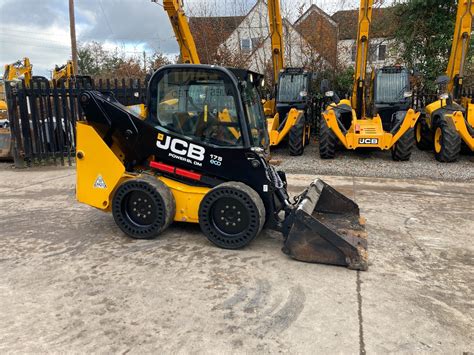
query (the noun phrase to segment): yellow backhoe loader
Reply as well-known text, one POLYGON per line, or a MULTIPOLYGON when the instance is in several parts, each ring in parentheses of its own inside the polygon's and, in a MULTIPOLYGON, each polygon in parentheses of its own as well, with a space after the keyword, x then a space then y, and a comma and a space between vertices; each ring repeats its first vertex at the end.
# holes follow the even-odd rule
POLYGON ((77 75, 75 72, 73 62, 70 60, 68 60, 67 63, 61 66, 56 65, 52 72, 52 82, 54 86, 59 87, 64 83, 65 87, 69 87, 69 85, 72 81, 80 83, 80 86, 86 88, 92 86, 92 78, 87 75, 77 75))
MULTIPOLYGON (((420 114, 411 109, 397 111, 387 117, 388 122, 383 122, 385 115, 380 115, 376 112, 369 116, 366 110, 366 79, 369 44, 369 36, 372 14, 373 0, 361 0, 359 14, 354 82, 352 95, 350 100, 340 100, 335 93, 331 90, 327 81, 323 81, 321 89, 332 102, 322 114, 319 135, 320 156, 324 159, 331 159, 335 157, 337 144, 341 143, 345 149, 353 150, 361 148, 375 148, 383 150, 391 150, 393 159, 399 161, 409 160, 414 143, 413 134, 413 129, 420 114), (385 131, 384 127, 388 126, 389 130, 385 131)), ((412 95, 408 88, 402 87, 399 94, 406 98, 412 95)), ((401 73, 392 73, 388 70, 385 74, 392 75, 401 73)), ((374 89, 377 97, 377 85, 374 89)))
POLYGON ((474 13, 474 0, 459 0, 458 4, 454 36, 446 75, 438 78, 437 82, 439 86, 439 99, 425 107, 423 116, 416 125, 415 135, 417 146, 424 150, 434 149, 436 159, 441 162, 453 162, 457 160, 461 150, 463 142, 469 150, 474 151, 474 105, 471 99, 462 96, 463 79, 466 59, 468 53, 472 30, 472 21, 474 13))
POLYGON ((27 87, 29 87, 33 78, 32 73, 32 66, 28 57, 11 64, 5 65, 1 92, 2 90, 2 97, 0 97, 0 155, 1 160, 12 160, 12 145, 10 125, 8 118, 8 113, 5 92, 5 82, 19 80, 23 79, 27 87))
POLYGON ((280 232, 284 235, 283 252, 297 260, 346 266, 356 270, 367 270, 367 238, 363 220, 355 203, 320 180, 316 180, 300 195, 290 199, 287 191, 285 174, 268 163, 268 132, 259 90, 263 80, 262 75, 243 69, 233 69, 207 65, 180 64, 162 67, 154 73, 149 82, 147 97, 148 116, 143 120, 111 97, 95 91, 84 91, 79 99, 87 121, 77 123, 77 148, 76 153, 77 179, 76 194, 79 201, 105 212, 111 212, 116 223, 125 234, 134 238, 150 239, 160 235, 173 221, 199 224, 204 235, 216 246, 228 249, 241 249, 259 235, 264 226, 280 232), (171 106, 168 100, 176 100, 171 106))
POLYGON ((285 68, 284 54, 283 28, 280 7, 280 0, 268 0, 268 10, 271 40, 273 69, 273 76, 275 84, 275 91, 273 99, 269 100, 264 103, 264 112, 268 118, 267 122, 271 146, 278 146, 283 140, 288 139, 289 155, 303 155, 304 147, 310 142, 310 117, 313 113, 311 102, 311 88, 312 74, 302 68, 285 68))

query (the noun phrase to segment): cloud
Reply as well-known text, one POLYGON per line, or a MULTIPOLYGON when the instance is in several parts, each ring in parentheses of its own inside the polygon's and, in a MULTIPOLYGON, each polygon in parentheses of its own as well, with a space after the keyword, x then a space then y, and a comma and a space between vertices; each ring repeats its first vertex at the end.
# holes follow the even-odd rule
POLYGON ((91 13, 89 9, 94 8, 93 20, 89 23, 90 26, 82 31, 78 37, 79 41, 107 41, 116 42, 119 44, 140 43, 144 44, 151 50, 167 53, 177 53, 179 50, 167 15, 162 6, 153 3, 149 0, 83 0, 76 3, 77 12, 91 13))
MULTIPOLYGON (((70 57, 70 49, 68 1, 64 0, 0 0, 0 65, 13 62, 26 56, 30 58, 34 66, 34 75, 50 76, 50 72, 55 64, 65 63, 70 57)), ((132 53, 145 50, 152 52, 158 51, 173 57, 179 50, 168 17, 162 6, 147 0, 75 0, 77 37, 80 42, 96 41, 105 43, 107 48, 118 46, 132 53)), ((189 15, 240 15, 252 7, 256 0, 185 0, 186 10, 189 15)), ((357 0, 313 0, 311 1, 330 13, 339 8, 357 7, 357 0)), ((282 7, 292 8, 294 12, 297 7, 293 2, 309 4, 309 0, 282 0, 282 7)))

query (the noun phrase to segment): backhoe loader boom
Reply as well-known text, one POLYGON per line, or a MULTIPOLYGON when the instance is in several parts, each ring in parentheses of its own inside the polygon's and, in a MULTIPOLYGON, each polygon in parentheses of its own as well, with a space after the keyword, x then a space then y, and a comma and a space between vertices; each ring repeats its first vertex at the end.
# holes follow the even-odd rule
MULTIPOLYGON (((194 40, 190 30, 188 21, 183 10, 183 0, 163 0, 163 6, 168 15, 180 48, 181 59, 183 63, 192 64, 200 64, 200 60, 198 54, 194 40)), ((153 2, 157 2, 157 0, 152 0, 153 2)))
POLYGON ((30 62, 29 58, 25 57, 22 62, 21 60, 14 63, 5 65, 4 75, 3 77, 4 81, 10 81, 24 77, 25 83, 28 88, 30 84, 32 77, 32 66, 30 62))
POLYGON ((281 13, 280 8, 280 0, 268 0, 268 9, 270 30, 272 49, 273 73, 274 81, 275 85, 278 81, 280 72, 285 68, 284 59, 283 36, 283 30, 281 13))
POLYGON ((448 92, 452 93, 455 100, 460 99, 462 92, 462 84, 464 73, 464 68, 470 41, 472 28, 473 8, 473 0, 459 0, 454 34, 450 57, 447 69, 447 76, 449 77, 450 81, 448 85, 448 92))
POLYGON ((359 12, 357 41, 356 46, 356 56, 354 80, 353 91, 351 99, 351 105, 356 111, 358 117, 365 117, 365 111, 364 92, 367 67, 369 45, 369 35, 372 18, 372 14, 373 0, 361 0, 359 12))

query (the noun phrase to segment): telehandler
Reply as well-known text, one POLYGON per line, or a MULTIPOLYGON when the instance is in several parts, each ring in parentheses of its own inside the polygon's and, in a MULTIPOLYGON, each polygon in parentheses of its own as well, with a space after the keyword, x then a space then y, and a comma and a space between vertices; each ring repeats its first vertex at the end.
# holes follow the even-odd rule
MULTIPOLYGON (((390 115, 381 115, 374 111, 371 117, 366 111, 366 78, 369 44, 369 36, 372 14, 373 0, 361 0, 359 14, 354 83, 351 100, 341 99, 330 89, 327 81, 323 80, 321 90, 333 101, 322 114, 319 135, 320 156, 324 159, 334 159, 336 152, 336 148, 339 141, 347 149, 353 150, 361 148, 377 148, 383 150, 391 150, 393 159, 397 161, 405 161, 410 159, 412 149, 414 145, 413 130, 420 113, 410 108, 394 112, 390 115)), ((378 80, 383 81, 385 76, 389 80, 387 85, 392 85, 390 77, 399 77, 395 80, 400 82, 404 75, 402 71, 398 73, 382 69, 378 80)), ((395 96, 401 96, 401 100, 409 97, 413 94, 408 87, 403 87, 395 96)), ((382 93, 377 90, 386 90, 386 88, 375 85, 375 97, 382 93)), ((393 105, 392 101, 392 107, 399 107, 400 102, 393 105)), ((390 90, 397 89, 398 84, 390 90)))
POLYGON ((313 113, 311 92, 312 74, 302 68, 285 68, 284 56, 283 28, 280 7, 280 0, 268 0, 268 10, 272 50, 273 76, 275 84, 275 94, 273 99, 269 100, 264 103, 264 110, 266 115, 270 141, 270 146, 278 146, 283 140, 288 139, 288 146, 290 155, 298 156, 304 154, 304 147, 310 142, 310 121, 313 113))
POLYGON ((463 142, 469 150, 474 151, 474 106, 472 99, 462 96, 462 91, 465 65, 470 43, 474 10, 474 0, 459 0, 458 5, 454 35, 446 75, 438 78, 437 82, 439 86, 439 99, 425 107, 423 116, 416 125, 415 136, 417 146, 423 150, 434 149, 435 158, 441 162, 453 162, 457 160, 461 150, 463 142))
POLYGON ((367 235, 357 204, 320 180, 316 180, 301 194, 291 199, 287 191, 285 174, 268 163, 268 133, 259 91, 263 79, 261 75, 242 69, 232 69, 206 65, 181 64, 162 67, 154 73, 149 82, 147 98, 148 115, 144 121, 113 98, 95 91, 84 91, 79 99, 87 120, 77 123, 77 200, 106 212, 111 212, 119 228, 130 237, 149 239, 161 234, 173 221, 199 224, 202 231, 211 242, 220 248, 237 249, 245 247, 258 235, 264 226, 282 233, 284 238, 283 252, 298 260, 346 266, 351 269, 367 270, 367 235))

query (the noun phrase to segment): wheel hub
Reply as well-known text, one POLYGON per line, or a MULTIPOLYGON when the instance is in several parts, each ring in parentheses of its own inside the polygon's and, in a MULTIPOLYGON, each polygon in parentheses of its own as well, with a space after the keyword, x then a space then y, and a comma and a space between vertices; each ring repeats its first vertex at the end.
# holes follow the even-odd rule
POLYGON ((213 207, 212 217, 215 227, 220 230, 223 234, 230 235, 235 235, 240 233, 245 230, 248 225, 249 221, 248 211, 246 211, 244 206, 241 202, 231 198, 224 198, 217 201, 213 207))
POLYGON ((141 191, 133 191, 125 202, 126 213, 132 221, 138 225, 151 225, 156 217, 156 208, 155 204, 149 196, 145 193, 141 191))
POLYGON ((434 146, 436 153, 440 153, 442 148, 441 143, 442 133, 441 128, 438 127, 435 132, 434 142, 434 146))

